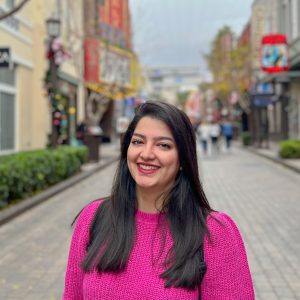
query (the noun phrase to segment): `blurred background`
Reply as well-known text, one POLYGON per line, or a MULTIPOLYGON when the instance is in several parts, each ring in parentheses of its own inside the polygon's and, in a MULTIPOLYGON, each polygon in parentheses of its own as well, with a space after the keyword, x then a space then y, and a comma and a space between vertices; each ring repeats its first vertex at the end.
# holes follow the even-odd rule
POLYGON ((118 123, 122 124, 125 118, 130 119, 137 104, 150 98, 167 101, 185 109, 195 123, 205 120, 218 122, 225 118, 230 119, 235 127, 235 134, 242 135, 245 141, 260 147, 269 147, 269 142, 290 138, 299 138, 300 124, 299 109, 299 18, 300 10, 298 1, 282 1, 276 0, 236 2, 232 0, 220 1, 169 0, 93 1, 22 1, 2 0, 0 15, 0 58, 1 129, 0 154, 63 144, 76 145, 86 137, 86 145, 93 143, 92 135, 101 135, 104 142, 110 142, 118 134, 118 123), (266 46, 262 39, 266 36, 271 38, 266 46))
POLYGON ((0 0, 0 225, 1 238, 0 257, 0 299, 59 299, 62 289, 68 244, 71 232, 68 226, 72 218, 85 203, 109 193, 110 182, 107 178, 112 177, 119 152, 120 139, 134 114, 136 106, 150 99, 172 103, 187 113, 195 129, 199 158, 200 172, 207 194, 216 208, 230 213, 237 221, 244 235, 257 295, 257 299, 300 299, 300 229, 299 218, 300 180, 300 0, 46 0, 0 0), (73 191, 62 189, 50 195, 43 192, 84 173, 91 179, 65 184, 65 188, 72 185, 73 191), (22 203, 31 201, 33 196, 39 197, 36 203, 50 199, 44 204, 29 211, 30 205, 22 204, 17 213, 10 212, 22 203), (20 268, 23 252, 28 264, 20 268), (52 264, 46 263, 46 257, 52 257, 52 264), (52 242, 45 235, 46 231, 52 242))

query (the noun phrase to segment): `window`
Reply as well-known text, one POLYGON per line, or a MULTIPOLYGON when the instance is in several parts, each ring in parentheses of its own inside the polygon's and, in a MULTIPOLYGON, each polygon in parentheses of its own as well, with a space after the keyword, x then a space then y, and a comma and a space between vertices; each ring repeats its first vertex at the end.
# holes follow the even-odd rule
POLYGON ((15 0, 6 0, 6 7, 10 9, 14 8, 15 6, 15 0))
POLYGON ((10 69, 4 68, 0 68, 0 83, 2 83, 12 86, 16 85, 15 84, 15 70, 14 68, 10 69))
POLYGON ((297 13, 298 11, 297 15, 298 29, 297 33, 298 33, 297 35, 299 38, 300 34, 300 1, 297 1, 297 13))
POLYGON ((15 98, 13 94, 6 93, 4 92, 0 92, 0 151, 2 151, 13 150, 15 146, 15 102, 14 98, 15 98))
POLYGON ((14 150, 15 146, 15 65, 10 69, 4 68, 0 69, 0 151, 9 151, 14 150))

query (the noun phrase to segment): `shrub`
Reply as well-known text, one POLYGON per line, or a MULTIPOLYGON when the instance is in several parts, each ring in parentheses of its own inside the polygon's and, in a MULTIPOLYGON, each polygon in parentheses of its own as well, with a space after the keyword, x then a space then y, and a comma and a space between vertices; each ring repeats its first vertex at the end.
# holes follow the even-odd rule
POLYGON ((61 146, 54 150, 41 150, 17 153, 0 157, 0 208, 4 207, 13 200, 21 199, 29 196, 36 192, 44 189, 71 176, 80 170, 80 166, 87 160, 88 151, 86 147, 77 147, 61 146))
POLYGON ((246 131, 247 132, 242 132, 241 134, 242 144, 245 146, 251 145, 252 143, 252 136, 250 132, 246 131))
POLYGON ((280 157, 289 159, 288 158, 293 159, 291 158, 297 159, 295 158, 300 158, 300 140, 294 140, 290 139, 292 140, 287 140, 280 142, 280 146, 279 153, 280 157))

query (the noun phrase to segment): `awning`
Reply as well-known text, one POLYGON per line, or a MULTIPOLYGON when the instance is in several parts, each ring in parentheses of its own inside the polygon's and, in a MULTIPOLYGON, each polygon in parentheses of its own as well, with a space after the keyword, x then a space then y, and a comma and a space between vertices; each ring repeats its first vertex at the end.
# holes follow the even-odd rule
POLYGON ((300 78, 300 71, 296 70, 294 71, 290 71, 278 73, 273 73, 265 75, 261 81, 266 82, 268 82, 274 80, 278 82, 287 82, 294 78, 300 78))
POLYGON ((251 95, 250 98, 252 105, 253 105, 257 107, 266 107, 275 103, 279 99, 278 95, 271 95, 257 94, 255 95, 251 95))
POLYGON ((136 90, 128 87, 122 87, 115 85, 111 85, 103 83, 96 83, 86 82, 85 85, 87 88, 95 92, 103 95, 114 100, 122 100, 126 98, 131 96, 135 96, 137 92, 136 90))

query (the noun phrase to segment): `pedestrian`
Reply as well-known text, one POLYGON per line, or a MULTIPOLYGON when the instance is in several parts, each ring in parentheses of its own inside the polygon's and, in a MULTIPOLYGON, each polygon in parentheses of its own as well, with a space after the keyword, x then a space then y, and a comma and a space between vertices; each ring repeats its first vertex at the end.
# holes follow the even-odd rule
POLYGON ((219 152, 219 138, 221 133, 221 129, 219 123, 217 121, 213 121, 210 125, 210 133, 211 143, 212 153, 214 153, 214 154, 219 152))
POLYGON ((199 125, 197 129, 197 133, 199 137, 199 138, 202 148, 204 154, 207 154, 208 145, 208 141, 210 136, 210 128, 206 121, 204 119, 199 125))
POLYGON ((120 158, 113 184, 111 195, 107 198, 90 203, 79 213, 71 242, 65 280, 63 299, 86 299, 90 300, 105 299, 139 300, 182 299, 200 299, 211 300, 234 299, 253 300, 254 295, 252 282, 243 241, 235 222, 226 214, 212 210, 205 195, 199 179, 196 151, 196 139, 192 126, 186 114, 172 105, 157 101, 148 101, 137 108, 136 113, 127 130, 122 141, 120 158))
POLYGON ((229 150, 231 145, 231 143, 233 136, 233 127, 229 120, 225 120, 222 125, 222 133, 224 137, 226 142, 226 146, 227 150, 229 150))

